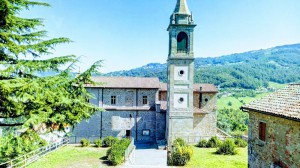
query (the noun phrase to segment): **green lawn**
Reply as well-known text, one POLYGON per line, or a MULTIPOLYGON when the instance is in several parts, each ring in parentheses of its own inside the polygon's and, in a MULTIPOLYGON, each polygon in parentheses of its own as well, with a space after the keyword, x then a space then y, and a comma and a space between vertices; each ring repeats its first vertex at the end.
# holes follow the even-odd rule
POLYGON ((271 87, 276 89, 280 89, 288 85, 286 84, 282 84, 271 82, 269 82, 269 87, 271 87))
POLYGON ((87 147, 85 148, 73 146, 69 145, 71 146, 66 146, 61 148, 54 152, 47 155, 41 159, 34 163, 28 166, 28 168, 80 168, 87 167, 91 168, 106 167, 105 161, 104 159, 106 154, 107 148, 103 148, 87 147))
POLYGON ((233 156, 229 155, 217 155, 213 153, 218 149, 214 148, 202 148, 194 147, 194 154, 190 161, 186 167, 195 168, 195 167, 200 168, 247 168, 248 164, 247 157, 248 159, 247 148, 238 148, 238 154, 233 156))
MULTIPOLYGON (((235 109, 239 109, 243 104, 243 103, 247 104, 253 102, 251 101, 257 100, 261 98, 270 94, 270 92, 266 92, 268 93, 260 93, 258 94, 254 97, 242 97, 236 98, 232 96, 218 98, 217 103, 218 109, 230 108, 235 109), (230 101, 232 105, 230 106, 228 105, 229 103, 230 101)), ((269 87, 277 89, 280 89, 288 85, 284 84, 280 84, 272 82, 269 82, 269 87)))
MULTIPOLYGON (((28 168, 82 168, 86 167, 90 168, 97 167, 108 167, 107 163, 105 159, 107 148, 97 148, 91 147, 85 148, 73 146, 69 145, 70 146, 63 147, 54 152, 49 154, 38 161, 28 166, 28 168)), ((218 149, 214 148, 203 148, 193 147, 194 151, 194 154, 191 160, 186 167, 195 168, 195 167, 200 168, 209 168, 213 167, 222 168, 247 168, 247 148, 238 148, 239 153, 233 156, 217 155, 213 153, 218 149)))
POLYGON ((218 109, 230 108, 235 109, 239 109, 243 104, 243 103, 247 104, 255 100, 257 100, 271 93, 261 93, 257 95, 255 96, 257 97, 241 97, 237 98, 230 96, 226 97, 222 97, 217 100, 217 103, 218 109), (231 106, 227 105, 229 104, 230 101, 232 104, 231 106))

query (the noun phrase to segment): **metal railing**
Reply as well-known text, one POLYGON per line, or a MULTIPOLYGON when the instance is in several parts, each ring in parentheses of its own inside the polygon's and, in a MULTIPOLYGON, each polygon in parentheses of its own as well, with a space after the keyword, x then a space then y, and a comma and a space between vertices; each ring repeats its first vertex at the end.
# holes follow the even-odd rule
POLYGON ((57 149, 62 146, 64 146, 69 143, 69 138, 67 137, 58 142, 52 144, 38 149, 30 152, 26 154, 11 160, 4 163, 0 163, 0 167, 4 167, 11 168, 18 167, 22 168, 27 166, 32 163, 36 161, 47 154, 57 149))
POLYGON ((125 156, 124 154, 125 160, 125 162, 128 162, 129 164, 133 164, 135 160, 134 151, 135 151, 134 138, 130 137, 132 138, 130 138, 131 142, 130 144, 125 151, 125 156))
POLYGON ((100 139, 100 136, 69 136, 70 141, 68 142, 71 144, 76 144, 80 143, 80 141, 84 138, 88 139, 92 144, 96 139, 100 139))

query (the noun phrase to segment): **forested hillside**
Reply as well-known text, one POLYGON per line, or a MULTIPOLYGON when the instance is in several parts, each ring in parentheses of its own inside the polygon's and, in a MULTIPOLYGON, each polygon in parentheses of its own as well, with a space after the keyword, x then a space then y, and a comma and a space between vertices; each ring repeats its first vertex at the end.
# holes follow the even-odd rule
MULTIPOLYGON (((266 49, 235 54, 212 58, 195 58, 195 83, 213 83, 222 88, 227 88, 231 87, 249 89, 256 89, 262 86, 267 87, 269 82, 283 83, 287 83, 300 81, 300 44, 293 44, 266 49)), ((133 70, 112 72, 104 75, 109 76, 133 76, 154 77, 158 77, 161 81, 166 82, 167 79, 166 64, 152 63, 133 70)))

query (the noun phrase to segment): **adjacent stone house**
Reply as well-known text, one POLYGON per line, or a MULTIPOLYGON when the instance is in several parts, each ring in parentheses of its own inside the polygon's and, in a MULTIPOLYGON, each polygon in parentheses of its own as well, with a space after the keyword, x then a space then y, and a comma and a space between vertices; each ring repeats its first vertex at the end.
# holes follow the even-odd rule
MULTIPOLYGON (((166 139, 166 122, 167 100, 167 84, 163 83, 160 83, 158 78, 126 77, 93 77, 93 81, 98 83, 95 85, 86 85, 87 90, 94 95, 94 98, 89 101, 97 106, 101 107, 106 111, 99 112, 93 116, 87 121, 84 121, 77 125, 73 131, 73 142, 77 138, 77 142, 82 138, 87 138, 91 139, 100 138, 104 138, 108 136, 113 136, 121 138, 126 137, 132 137, 137 141, 150 141, 154 142, 166 139)), ((190 136, 190 142, 192 143, 196 142, 201 138, 209 138, 216 135, 216 110, 217 90, 215 86, 210 84, 194 84, 194 120, 193 124, 194 132, 190 136)))
POLYGON ((292 84, 271 94, 270 95, 242 107, 242 110, 249 113, 250 122, 249 127, 248 163, 250 168, 265 167, 300 168, 300 84, 292 84))

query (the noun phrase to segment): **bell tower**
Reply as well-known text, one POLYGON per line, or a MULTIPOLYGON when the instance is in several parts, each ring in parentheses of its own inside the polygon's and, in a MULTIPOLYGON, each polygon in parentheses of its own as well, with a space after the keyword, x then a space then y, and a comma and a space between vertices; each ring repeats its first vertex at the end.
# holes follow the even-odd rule
POLYGON ((168 66, 168 90, 167 121, 166 138, 167 136, 168 145, 171 145, 175 139, 180 137, 188 142, 188 137, 193 134, 193 92, 194 70, 194 61, 193 44, 194 28, 197 26, 194 24, 192 15, 189 10, 186 0, 177 0, 177 3, 175 9, 170 18, 170 23, 168 28, 169 36, 169 53, 167 62, 168 66))

